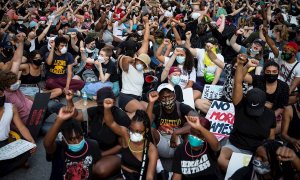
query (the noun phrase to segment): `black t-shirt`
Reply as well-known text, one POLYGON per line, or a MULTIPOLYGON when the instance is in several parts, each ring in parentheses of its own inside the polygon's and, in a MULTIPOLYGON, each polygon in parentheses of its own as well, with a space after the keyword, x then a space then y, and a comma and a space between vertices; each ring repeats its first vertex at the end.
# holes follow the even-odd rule
POLYGON ((110 60, 107 64, 102 63, 102 69, 104 74, 106 73, 110 74, 109 80, 110 82, 114 82, 118 81, 117 69, 115 64, 114 62, 110 60))
MULTIPOLYGON (((53 60, 51 65, 47 65, 48 72, 47 73, 47 77, 58 78, 66 77, 67 75, 67 66, 72 64, 74 63, 74 59, 72 55, 73 54, 67 53, 60 56, 56 55, 55 51, 54 54, 53 60)), ((47 59, 49 55, 47 52, 45 60, 46 59, 47 59)))
POLYGON ((56 151, 52 154, 47 154, 47 161, 52 161, 52 169, 51 173, 50 180, 76 179, 84 180, 92 178, 92 168, 95 163, 101 158, 101 153, 98 146, 97 142, 93 140, 86 139, 86 143, 83 148, 83 149, 75 153, 71 151, 65 146, 60 142, 56 142, 56 151))
MULTIPOLYGON (((103 122, 104 111, 102 107, 92 107, 87 109, 88 116, 89 118, 90 138, 94 139, 98 142, 100 149, 104 151, 109 149, 117 145, 118 143, 118 136, 103 122)), ((130 119, 124 111, 117 107, 112 107, 112 112, 114 119, 116 123, 122 126, 128 127, 130 124, 130 119)))
POLYGON ((193 109, 189 106, 182 103, 176 102, 173 112, 169 113, 168 113, 159 105, 154 107, 153 113, 155 116, 154 122, 156 126, 156 127, 160 132, 168 134, 172 134, 173 130, 179 128, 183 127, 186 121, 184 117, 191 111, 193 111, 193 109), (180 111, 180 114, 177 112, 180 111))
POLYGON ((277 87, 274 93, 272 94, 268 94, 266 90, 266 82, 263 76, 257 75, 252 75, 253 80, 252 84, 254 88, 258 88, 266 92, 267 101, 268 101, 273 104, 273 105, 272 109, 275 110, 279 108, 283 108, 286 106, 288 106, 289 94, 289 89, 288 84, 278 79, 277 82, 277 87))
POLYGON ((262 142, 269 137, 271 128, 275 128, 276 126, 276 121, 274 111, 273 111, 269 109, 265 108, 264 113, 260 116, 259 117, 249 116, 246 111, 246 102, 245 97, 239 104, 235 106, 235 121, 233 125, 233 129, 231 132, 229 139, 232 144, 237 147, 244 150, 249 150, 254 152, 259 145, 261 145, 262 142))
POLYGON ((217 165, 216 160, 214 153, 208 144, 206 142, 203 146, 203 148, 198 151, 196 151, 192 150, 190 145, 185 143, 179 145, 176 150, 173 159, 172 167, 172 171, 173 173, 182 174, 182 180, 190 180, 207 179, 211 179, 216 180, 221 179, 220 176, 220 172, 217 165), (202 152, 203 154, 198 157, 190 157, 189 155, 191 155, 195 156, 201 154, 202 152), (186 152, 190 153, 188 156, 186 152))

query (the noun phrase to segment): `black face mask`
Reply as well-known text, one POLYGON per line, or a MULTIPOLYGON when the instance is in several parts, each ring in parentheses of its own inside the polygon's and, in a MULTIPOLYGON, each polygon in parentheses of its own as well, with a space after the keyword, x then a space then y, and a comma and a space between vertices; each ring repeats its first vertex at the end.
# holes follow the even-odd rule
POLYGON ((3 107, 5 102, 5 96, 1 96, 3 97, 0 97, 0 107, 3 107))
POLYGON ((31 61, 34 63, 32 64, 35 64, 36 66, 40 66, 42 64, 42 60, 40 59, 36 60, 31 61))
POLYGON ((271 83, 275 82, 278 78, 278 74, 265 74, 264 76, 266 81, 269 83, 271 83))

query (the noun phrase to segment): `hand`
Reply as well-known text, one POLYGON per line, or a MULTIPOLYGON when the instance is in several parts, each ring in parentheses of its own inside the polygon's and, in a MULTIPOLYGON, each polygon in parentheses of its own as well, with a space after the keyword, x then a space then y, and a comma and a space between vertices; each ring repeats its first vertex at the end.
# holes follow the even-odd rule
POLYGON ((174 27, 176 26, 176 23, 175 22, 171 22, 171 26, 174 27))
POLYGON ((64 94, 68 94, 69 88, 70 87, 65 87, 63 90, 63 92, 64 94))
POLYGON ((188 31, 185 33, 186 39, 190 39, 192 35, 191 31, 188 31))
POLYGON ((157 101, 159 97, 159 95, 157 91, 153 91, 149 93, 149 97, 147 98, 149 98, 149 102, 153 103, 157 101))
POLYGON ((26 34, 24 33, 20 33, 16 35, 17 41, 19 43, 25 42, 24 41, 24 40, 26 36, 26 34))
POLYGON ((236 31, 236 35, 240 35, 244 34, 245 30, 244 32, 244 29, 239 29, 236 31))
POLYGON ((296 140, 292 143, 294 147, 297 152, 300 151, 300 140, 296 140))
POLYGON ((297 157, 297 156, 293 150, 287 147, 283 146, 281 147, 279 147, 276 152, 278 160, 281 161, 292 161, 296 159, 297 157))
POLYGON ((57 119, 62 120, 60 121, 65 121, 69 119, 74 115, 75 111, 75 107, 69 107, 66 106, 62 107, 59 111, 58 116, 57 114, 57 119))
POLYGON ((172 148, 176 148, 177 146, 178 135, 177 135, 173 133, 171 136, 170 143, 170 147, 172 148))
POLYGON ((106 98, 106 100, 105 98, 103 104, 105 109, 109 109, 113 107, 114 100, 110 98, 106 98))
POLYGON ((226 18, 224 14, 221 14, 220 17, 221 19, 225 19, 226 18))
POLYGON ((259 61, 255 59, 251 58, 252 59, 248 59, 248 61, 247 66, 250 67, 255 67, 259 66, 259 61))
POLYGON ((248 62, 247 55, 245 54, 239 54, 237 57, 237 63, 243 65, 248 62))
POLYGON ((165 37, 163 44, 169 46, 167 45, 172 45, 170 39, 166 39, 165 37))
MULTIPOLYGON (((29 154, 34 154, 37 150, 37 146, 33 148, 29 151, 31 153, 29 154)), ((35 141, 34 143, 33 141, 32 143, 36 145, 35 141)))
POLYGON ((52 50, 56 49, 55 48, 55 41, 51 42, 50 41, 51 49, 52 50))
POLYGON ((143 16, 143 18, 142 18, 144 23, 149 23, 149 19, 148 16, 143 16))
POLYGON ((202 125, 201 126, 199 117, 193 116, 185 116, 186 119, 189 125, 193 128, 198 130, 201 129, 202 125))
POLYGON ((67 90, 69 91, 65 92, 66 99, 67 101, 71 101, 73 99, 74 95, 73 91, 71 90, 67 90))

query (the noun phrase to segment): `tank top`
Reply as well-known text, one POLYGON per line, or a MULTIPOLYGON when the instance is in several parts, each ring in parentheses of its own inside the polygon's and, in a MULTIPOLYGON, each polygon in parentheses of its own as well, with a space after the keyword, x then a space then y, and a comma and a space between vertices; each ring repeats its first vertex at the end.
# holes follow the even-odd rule
POLYGON ((0 141, 4 141, 4 140, 8 139, 9 135, 11 122, 13 117, 13 107, 11 103, 5 103, 4 106, 4 111, 0 121, 0 130, 1 128, 0 135, 0 141))
POLYGON ((293 138, 300 139, 300 135, 299 131, 300 127, 300 118, 298 116, 297 111, 295 107, 296 106, 292 106, 293 110, 293 117, 291 121, 290 122, 288 130, 288 135, 293 138))
POLYGON ((122 71, 122 88, 121 92, 125 94, 130 94, 138 96, 141 96, 142 94, 144 81, 143 72, 142 70, 141 72, 137 70, 130 64, 129 63, 129 67, 128 72, 126 72, 122 71))
POLYGON ((141 169, 142 163, 142 162, 137 159, 132 153, 128 147, 127 148, 123 148, 121 152, 121 164, 139 173, 141 169))
POLYGON ((40 82, 41 80, 41 74, 38 76, 34 76, 30 74, 30 64, 29 66, 29 73, 26 75, 21 75, 20 79, 22 84, 36 84, 40 82))

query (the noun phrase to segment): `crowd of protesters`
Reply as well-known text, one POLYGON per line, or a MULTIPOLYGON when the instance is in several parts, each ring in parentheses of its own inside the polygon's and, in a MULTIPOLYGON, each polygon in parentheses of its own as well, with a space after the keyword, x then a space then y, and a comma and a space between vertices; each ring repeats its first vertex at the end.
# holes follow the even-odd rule
MULTIPOLYGON (((30 114, 36 93, 50 93, 50 98, 44 120, 52 114, 56 114, 56 119, 42 137, 47 161, 53 162, 50 179, 129 179, 133 180, 152 179, 224 179, 233 153, 241 153, 253 156, 248 165, 234 172, 229 179, 300 179, 300 27, 300 0, 294 0, 136 0, 0 0, 0 148, 11 143, 10 137, 12 132, 19 134, 22 138, 34 144, 36 143, 28 127, 30 114), (232 103, 235 111, 234 123, 229 137, 219 141, 211 131, 211 123, 205 116, 214 100, 232 103), (218 99, 203 99, 202 95, 205 85, 223 85, 222 96, 218 99), (96 102, 92 107, 77 103, 96 102), (185 95, 186 89, 191 89, 189 99, 185 95), (187 101, 195 106, 186 105, 187 101)), ((21 166, 30 166, 27 159, 42 147, 38 147, 10 160, 0 161, 0 177, 4 176, 21 166)))

